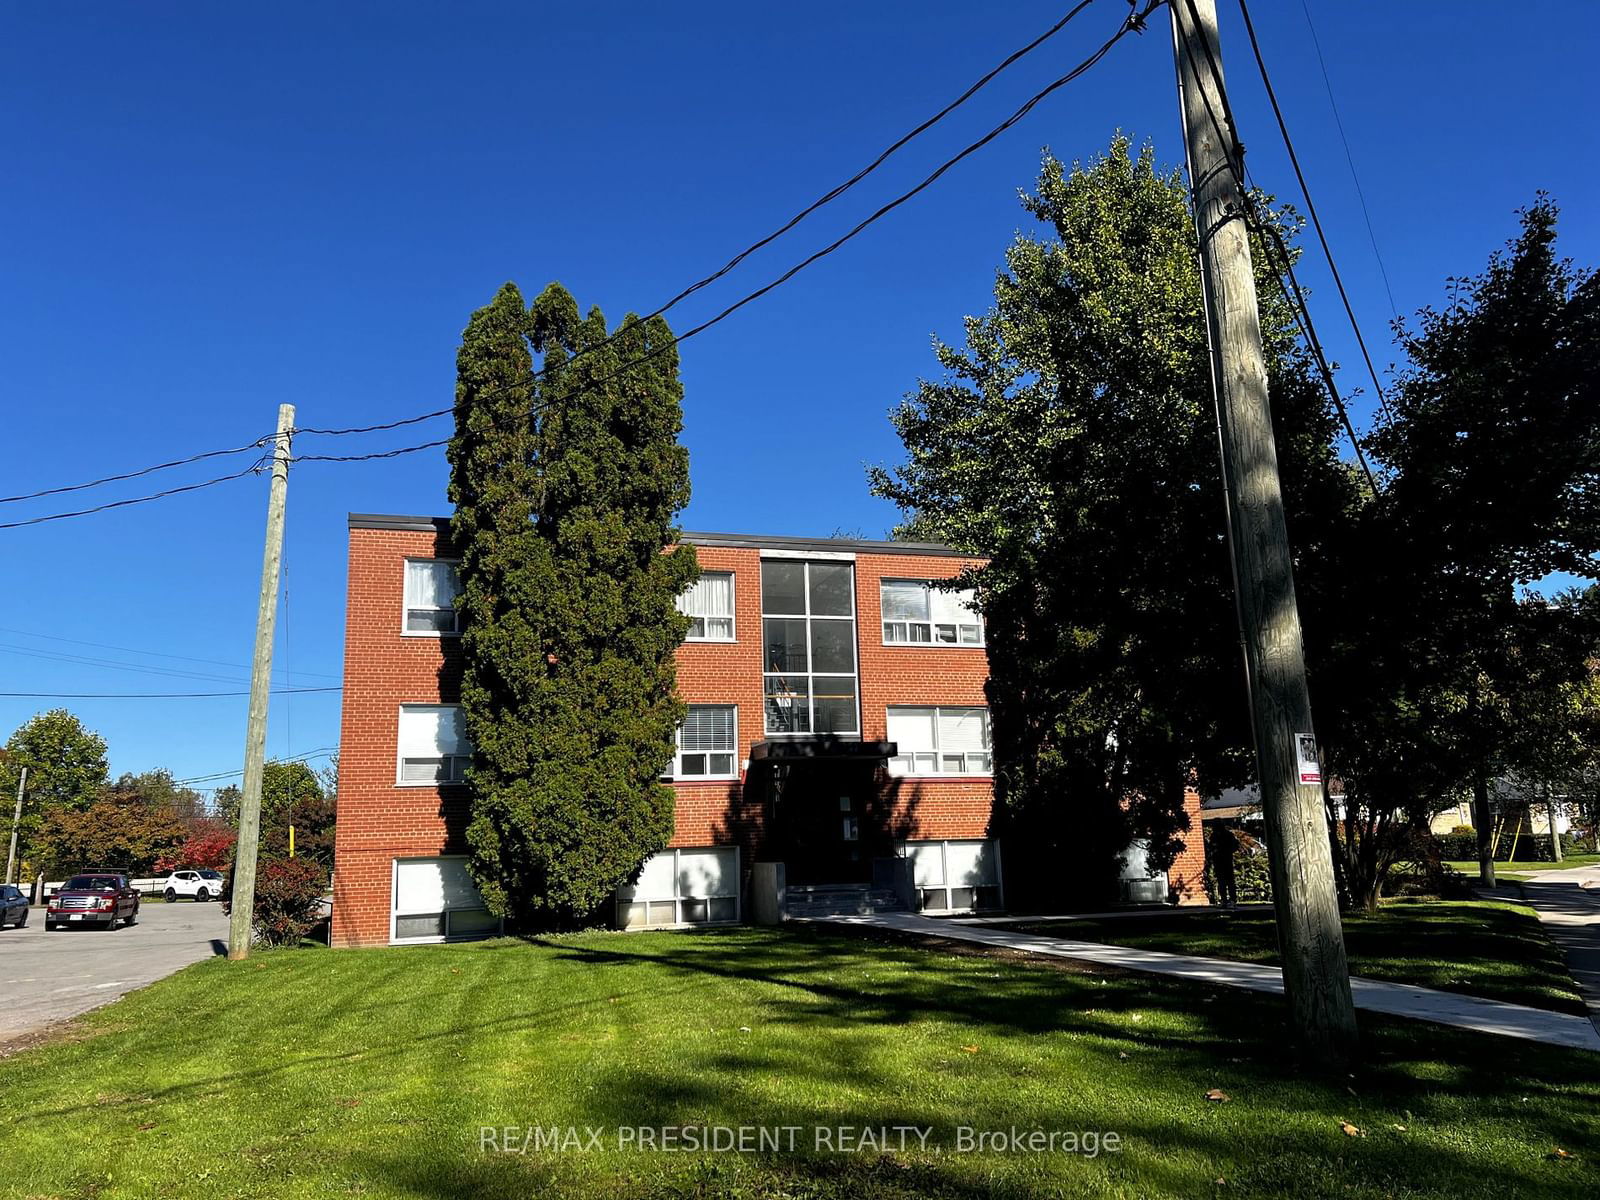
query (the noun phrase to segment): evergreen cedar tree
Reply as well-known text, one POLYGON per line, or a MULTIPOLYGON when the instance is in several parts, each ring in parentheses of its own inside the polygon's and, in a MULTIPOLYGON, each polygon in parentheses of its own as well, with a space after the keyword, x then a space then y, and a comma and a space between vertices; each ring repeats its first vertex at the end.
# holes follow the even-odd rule
POLYGON ((673 827, 673 793, 660 779, 671 763, 684 708, 676 694, 675 652, 688 630, 675 602, 699 572, 692 548, 679 544, 675 519, 689 497, 688 454, 678 441, 682 418, 677 355, 665 320, 626 317, 611 340, 598 308, 581 317, 572 295, 553 283, 526 309, 518 289, 509 283, 468 322, 458 356, 455 436, 449 448, 453 543, 460 558, 463 672, 461 699, 474 754, 469 773, 471 871, 491 911, 533 925, 560 926, 581 921, 668 843, 673 827))
MULTIPOLYGON (((997 826, 1014 834, 1007 844, 1014 879, 1047 881, 1052 893, 1012 898, 1018 904, 1102 903, 1116 891, 1117 854, 1133 835, 1149 838, 1156 866, 1168 864, 1187 830, 1183 794, 1192 783, 1208 794, 1250 778, 1253 760, 1224 519, 1216 423, 1194 228, 1182 179, 1118 136, 1104 155, 1069 170, 1049 155, 1024 207, 1048 232, 1018 235, 995 282, 993 307, 966 322, 966 347, 935 343, 941 378, 922 381, 890 417, 906 449, 905 465, 871 471, 872 487, 906 513, 902 535, 934 538, 991 560, 963 581, 976 586, 989 629, 989 698, 997 771, 997 826)), ((1279 459, 1307 638, 1315 637, 1323 597, 1317 585, 1360 493, 1333 446, 1337 425, 1258 244, 1253 247, 1279 459)), ((1274 217, 1287 239, 1296 228, 1287 214, 1274 217)))

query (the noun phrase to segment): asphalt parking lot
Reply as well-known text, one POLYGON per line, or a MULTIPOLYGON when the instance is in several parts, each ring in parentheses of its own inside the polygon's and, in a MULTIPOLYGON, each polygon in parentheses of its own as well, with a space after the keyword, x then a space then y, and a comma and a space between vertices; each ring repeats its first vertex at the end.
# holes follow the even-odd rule
POLYGON ((196 961, 225 952, 229 922, 217 903, 143 903, 136 925, 109 931, 99 928, 68 928, 47 933, 42 905, 32 909, 26 927, 0 929, 0 1046, 112 1001, 196 961))

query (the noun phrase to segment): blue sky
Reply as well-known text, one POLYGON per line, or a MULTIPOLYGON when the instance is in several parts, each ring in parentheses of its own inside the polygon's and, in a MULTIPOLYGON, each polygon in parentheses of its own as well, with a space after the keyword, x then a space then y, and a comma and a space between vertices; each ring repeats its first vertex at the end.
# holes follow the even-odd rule
MULTIPOLYGON (((9 4, 0 9, 0 129, 9 167, 0 198, 0 380, 8 422, 3 493, 28 492, 247 441, 270 431, 279 402, 293 402, 305 427, 369 424, 449 405, 455 348, 466 317, 509 278, 531 293, 554 278, 613 317, 651 309, 853 172, 1063 13, 1067 3, 762 5, 304 4, 9 4)), ((1181 161, 1166 17, 837 255, 682 348, 693 487, 688 528, 798 534, 884 533, 896 514, 865 491, 863 465, 898 457, 885 412, 932 367, 931 337, 959 338, 962 315, 981 310, 1045 144, 1066 160, 1095 154, 1119 128, 1181 161)), ((1563 249, 1583 264, 1600 262, 1592 72, 1600 10, 1537 0, 1504 4, 1309 1, 1397 305, 1403 313, 1439 299, 1446 276, 1474 272, 1515 230, 1514 210, 1544 187, 1564 205, 1563 249)), ((251 479, 94 517, 0 532, 0 691, 151 692, 243 689, 253 634, 266 484, 251 479)), ((290 492, 277 674, 301 687, 336 686, 341 668, 346 512, 443 512, 446 471, 441 450, 384 462, 296 467, 290 492)), ((1121 0, 1104 0, 847 197, 672 313, 683 329, 768 280, 925 174, 1106 38, 1126 10, 1121 0)), ((1295 138, 1374 353, 1388 363, 1390 310, 1300 4, 1256 4, 1255 17, 1295 138)), ((230 700, 63 700, 108 739, 113 772, 168 766, 180 777, 237 769, 242 757, 244 701, 230 700)), ((1253 174, 1283 196, 1293 187, 1231 0, 1221 0, 1224 55, 1253 174)), ((336 693, 274 698, 268 753, 302 754, 338 743, 336 693)), ((0 508, 3 521, 210 478, 235 460, 219 460, 96 491, 0 508)), ((1350 390, 1356 354, 1325 274, 1308 253, 1314 316, 1350 390)), ((304 439, 300 453, 365 453, 448 435, 441 421, 368 439, 304 439)), ((0 698, 0 737, 53 702, 0 698)))

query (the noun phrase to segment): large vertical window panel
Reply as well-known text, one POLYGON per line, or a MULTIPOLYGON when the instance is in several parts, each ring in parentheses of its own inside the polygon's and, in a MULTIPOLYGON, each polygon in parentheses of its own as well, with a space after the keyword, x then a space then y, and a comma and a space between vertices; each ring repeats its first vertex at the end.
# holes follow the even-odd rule
POLYGON ((853 563, 774 560, 762 562, 763 657, 765 730, 769 734, 834 734, 858 737, 860 730, 853 563))
POLYGON ((498 932, 501 922, 485 908, 480 894, 467 869, 467 860, 458 856, 413 859, 396 859, 394 863, 391 934, 392 942, 434 942, 484 936, 498 932))
POLYGON ((459 614, 455 606, 455 600, 461 590, 456 561, 432 559, 408 559, 405 565, 404 596, 404 632, 408 634, 437 635, 455 634, 459 632, 459 614))
POLYGON ((679 609, 691 618, 687 641, 719 641, 730 642, 735 639, 734 610, 734 575, 730 572, 706 571, 678 600, 679 609))
POLYGON ((463 709, 458 705, 403 705, 399 711, 397 783, 411 786, 461 783, 471 760, 472 748, 466 736, 463 709))
POLYGON ((647 860, 636 883, 617 889, 617 922, 624 929, 730 922, 739 920, 739 853, 737 847, 669 849, 647 860))

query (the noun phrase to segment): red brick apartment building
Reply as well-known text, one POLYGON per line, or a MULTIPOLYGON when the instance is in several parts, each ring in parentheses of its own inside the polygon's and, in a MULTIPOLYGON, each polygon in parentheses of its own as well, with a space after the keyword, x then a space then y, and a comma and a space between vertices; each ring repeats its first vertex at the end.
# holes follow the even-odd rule
MULTIPOLYGON (((623 929, 781 918, 786 910, 821 911, 829 905, 915 907, 927 912, 982 911, 1003 906, 1001 847, 991 835, 992 785, 983 624, 958 593, 929 587, 974 561, 941 546, 912 543, 691 533, 703 578, 680 602, 693 624, 678 657, 680 692, 689 707, 671 772, 677 827, 669 849, 647 862, 637 883, 618 892, 614 918, 623 929)), ((479 936, 500 926, 483 908, 465 868, 467 799, 460 782, 469 755, 458 708, 460 667, 447 519, 352 514, 333 917, 334 945, 403 944, 479 936)), ((1198 800, 1193 801, 1193 844, 1172 870, 1178 894, 1192 898, 1199 875, 1198 800)))

